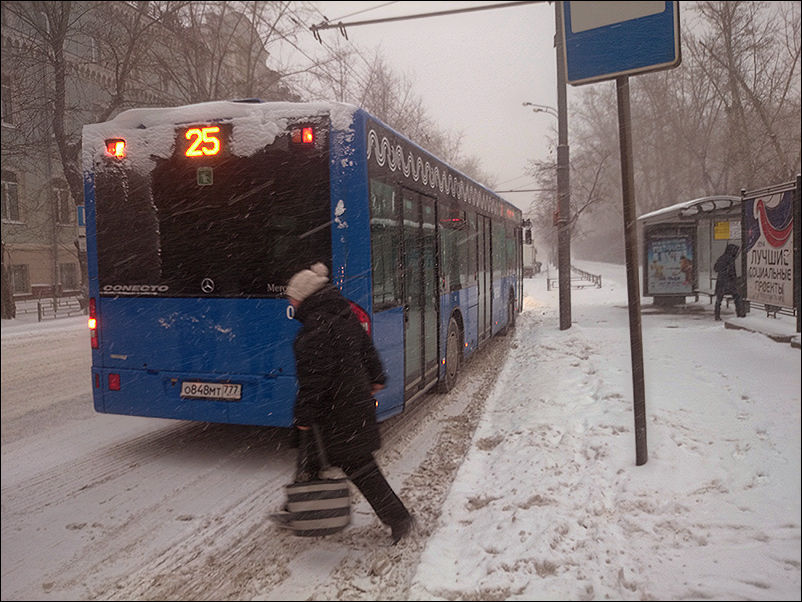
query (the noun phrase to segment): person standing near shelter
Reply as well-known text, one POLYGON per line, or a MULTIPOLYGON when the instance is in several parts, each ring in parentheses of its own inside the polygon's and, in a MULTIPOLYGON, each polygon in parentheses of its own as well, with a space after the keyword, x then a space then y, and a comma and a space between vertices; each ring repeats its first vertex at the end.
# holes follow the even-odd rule
POLYGON ((693 265, 690 259, 688 259, 684 254, 680 259, 680 266, 679 271, 684 277, 684 285, 693 285, 693 265))
POLYGON ((374 394, 384 386, 385 376, 380 358, 370 338, 353 312, 349 303, 329 280, 327 267, 320 262, 308 269, 300 271, 291 278, 286 289, 286 296, 295 310, 295 316, 302 324, 294 343, 298 385, 294 421, 297 429, 306 430, 317 424, 330 463, 341 468, 366 499, 382 522, 390 527, 393 546, 409 532, 414 522, 412 516, 386 480, 375 461, 373 454, 381 445, 374 394))
POLYGON ((724 252, 716 261, 714 265, 714 270, 717 274, 715 291, 716 295, 716 299, 714 313, 715 320, 720 321, 721 317, 720 313, 722 300, 725 295, 732 295, 736 308, 737 317, 745 317, 745 312, 738 287, 737 276, 735 261, 739 251, 739 246, 735 244, 729 243, 724 252))

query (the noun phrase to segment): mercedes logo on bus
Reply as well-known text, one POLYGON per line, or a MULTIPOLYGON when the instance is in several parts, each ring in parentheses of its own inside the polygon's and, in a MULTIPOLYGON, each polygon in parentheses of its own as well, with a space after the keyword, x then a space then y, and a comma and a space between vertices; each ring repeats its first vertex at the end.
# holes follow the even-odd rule
POLYGON ((204 278, 201 284, 201 289, 203 292, 208 294, 213 292, 215 287, 214 281, 210 278, 204 278))

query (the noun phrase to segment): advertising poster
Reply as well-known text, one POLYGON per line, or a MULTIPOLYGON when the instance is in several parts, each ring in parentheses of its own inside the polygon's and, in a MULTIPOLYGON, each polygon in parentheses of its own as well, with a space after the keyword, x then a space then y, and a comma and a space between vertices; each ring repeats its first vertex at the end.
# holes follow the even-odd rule
POLYGON ((694 252, 693 237, 692 233, 678 233, 675 228, 672 233, 661 233, 655 230, 650 232, 646 238, 646 254, 647 270, 645 292, 647 296, 660 295, 692 295, 695 288, 694 252))
POLYGON ((769 194, 744 199, 743 203, 745 236, 744 243, 744 260, 746 279, 746 298, 751 301, 764 304, 790 308, 794 307, 794 212, 794 188, 783 191, 776 191, 769 194))
POLYGON ((731 221, 718 221, 714 222, 714 240, 741 240, 741 224, 740 220, 733 220, 731 221))

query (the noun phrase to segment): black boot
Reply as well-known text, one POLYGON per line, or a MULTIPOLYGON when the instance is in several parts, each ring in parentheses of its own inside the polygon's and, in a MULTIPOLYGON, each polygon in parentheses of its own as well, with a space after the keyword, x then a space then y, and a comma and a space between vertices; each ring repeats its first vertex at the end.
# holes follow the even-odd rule
POLYGON ((391 545, 395 545, 411 531, 415 524, 415 520, 412 515, 408 515, 401 523, 392 528, 391 541, 391 545))

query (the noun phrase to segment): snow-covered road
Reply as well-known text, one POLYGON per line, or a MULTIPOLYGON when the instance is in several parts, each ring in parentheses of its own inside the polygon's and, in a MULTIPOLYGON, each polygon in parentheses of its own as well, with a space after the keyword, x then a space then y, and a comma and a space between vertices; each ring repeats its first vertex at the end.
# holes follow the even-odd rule
POLYGON ((265 517, 283 504, 283 487, 291 477, 295 455, 286 429, 196 423, 96 414, 92 408, 88 336, 84 318, 69 318, 4 337, 2 341, 2 566, 2 600, 97 600, 101 599, 210 600, 335 598, 404 599, 425 541, 424 533, 435 525, 439 510, 467 448, 508 347, 506 339, 491 342, 463 372, 456 388, 447 395, 428 395, 410 411, 383 424, 384 447, 377 457, 389 480, 418 516, 418 536, 398 548, 388 548, 389 531, 378 523, 368 504, 356 493, 352 525, 345 532, 323 539, 297 538, 274 527, 265 517))

